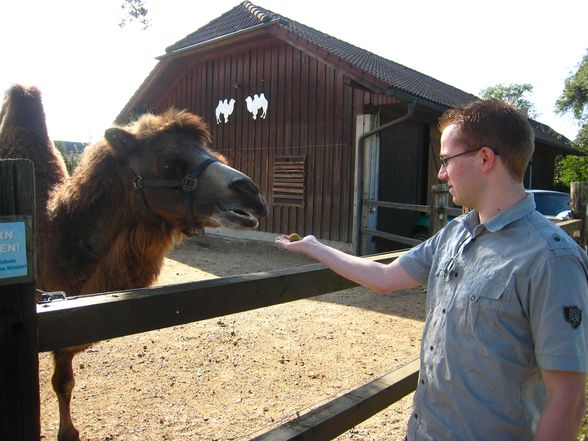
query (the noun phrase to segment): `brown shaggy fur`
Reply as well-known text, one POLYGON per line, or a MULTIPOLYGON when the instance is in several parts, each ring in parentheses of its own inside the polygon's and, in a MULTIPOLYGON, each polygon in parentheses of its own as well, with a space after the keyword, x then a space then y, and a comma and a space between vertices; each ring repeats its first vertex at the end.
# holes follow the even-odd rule
POLYGON ((49 138, 45 122, 44 108, 40 105, 41 95, 37 88, 14 85, 6 94, 5 103, 0 113, 0 159, 21 158, 30 160, 34 163, 35 174, 36 219, 37 241, 37 258, 41 261, 46 260, 44 247, 40 246, 41 237, 46 237, 48 227, 47 224, 46 207, 55 189, 66 181, 68 174, 63 158, 49 138))
MULTIPOLYGON (((132 185, 133 177, 138 171, 162 180, 166 165, 158 162, 163 155, 188 173, 207 157, 215 156, 209 149, 211 138, 206 126, 199 117, 184 111, 170 110, 161 115, 146 115, 127 127, 106 130, 105 139, 88 148, 72 176, 68 178, 63 159, 48 137, 39 90, 16 85, 7 92, 0 116, 0 158, 25 158, 34 161, 37 198, 37 239, 38 270, 37 287, 46 291, 63 290, 69 295, 74 295, 144 287, 153 283, 160 272, 165 254, 184 232, 193 230, 192 215, 188 217, 182 191, 177 189, 152 190, 149 201, 156 209, 155 215, 147 213, 132 185)), ((233 221, 247 211, 258 217, 266 214, 265 202, 250 179, 225 165, 217 166, 221 177, 214 177, 210 171, 207 179, 200 179, 190 211, 201 226, 219 225, 213 218, 219 204, 230 207, 221 214, 233 221)), ((52 382, 58 397, 60 412, 59 441, 79 440, 79 435, 71 420, 70 403, 74 380, 71 358, 89 345, 57 350, 54 355, 55 369, 52 382)), ((239 220, 245 228, 255 227, 250 221, 239 220)), ((217 155, 220 163, 226 162, 217 155)))

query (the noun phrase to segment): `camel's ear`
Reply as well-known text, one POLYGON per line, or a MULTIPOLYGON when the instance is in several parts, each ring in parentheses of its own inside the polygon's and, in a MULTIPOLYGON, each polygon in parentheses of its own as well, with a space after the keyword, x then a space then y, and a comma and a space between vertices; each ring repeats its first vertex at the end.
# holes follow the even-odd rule
POLYGON ((105 131, 105 138, 114 150, 120 153, 124 153, 128 152, 133 149, 136 145, 136 139, 132 134, 121 128, 110 128, 105 131))

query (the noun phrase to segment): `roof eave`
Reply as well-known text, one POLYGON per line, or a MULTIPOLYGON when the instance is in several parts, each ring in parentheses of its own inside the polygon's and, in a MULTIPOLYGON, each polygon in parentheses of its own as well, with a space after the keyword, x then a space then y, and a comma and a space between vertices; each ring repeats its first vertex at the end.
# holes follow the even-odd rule
POLYGON ((116 122, 121 123, 127 119, 132 109, 140 103, 149 88, 148 86, 154 84, 158 79, 172 60, 184 57, 193 53, 224 44, 230 41, 233 42, 243 36, 255 33, 277 24, 279 18, 271 21, 228 34, 196 44, 156 57, 154 58, 159 61, 115 119, 116 122))
POLYGON ((553 140, 543 137, 535 131, 535 138, 545 145, 556 150, 560 151, 565 154, 573 155, 578 156, 585 156, 585 153, 570 146, 565 144, 564 142, 560 143, 554 142, 553 140))
POLYGON ((164 60, 158 62, 141 84, 115 119, 115 123, 121 124, 127 121, 131 112, 131 109, 135 108, 145 95, 147 90, 149 90, 150 86, 154 83, 165 69, 167 64, 164 60))
POLYGON ((247 34, 254 32, 276 25, 279 21, 279 19, 275 19, 270 21, 244 29, 214 38, 179 49, 156 57, 157 60, 163 60, 172 58, 181 57, 191 52, 201 50, 208 47, 222 44, 228 40, 233 40, 247 34))
POLYGON ((415 101, 418 104, 433 110, 441 112, 445 111, 450 107, 448 106, 425 99, 417 95, 415 95, 394 87, 390 87, 385 91, 386 95, 394 97, 407 102, 415 101))

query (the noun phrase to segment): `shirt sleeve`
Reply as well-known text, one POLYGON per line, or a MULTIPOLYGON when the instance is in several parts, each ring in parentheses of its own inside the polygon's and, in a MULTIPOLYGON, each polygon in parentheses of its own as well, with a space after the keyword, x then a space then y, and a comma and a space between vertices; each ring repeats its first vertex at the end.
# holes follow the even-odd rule
POLYGON ((542 369, 571 371, 588 371, 588 325, 586 321, 586 316, 588 308, 588 287, 586 267, 577 256, 552 256, 542 265, 538 265, 529 282, 529 317, 535 345, 536 356, 538 364, 542 369))
POLYGON ((399 263, 406 272, 423 286, 426 286, 428 281, 429 275, 432 265, 435 246, 437 240, 437 236, 434 236, 424 242, 412 248, 399 258, 399 263))

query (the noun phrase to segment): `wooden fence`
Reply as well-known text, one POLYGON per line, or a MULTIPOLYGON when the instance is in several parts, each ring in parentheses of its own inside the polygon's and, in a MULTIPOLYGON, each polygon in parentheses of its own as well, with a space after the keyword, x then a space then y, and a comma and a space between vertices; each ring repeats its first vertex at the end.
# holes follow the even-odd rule
POLYGON ((40 440, 40 414, 36 320, 34 288, 34 259, 32 245, 33 241, 34 187, 32 162, 21 160, 0 160, 0 392, 0 440, 40 440))
MULTIPOLYGON (((364 199, 362 205, 364 212, 362 218, 361 239, 356 251, 360 250, 362 246, 370 236, 379 237, 394 241, 411 246, 419 244, 422 240, 376 230, 364 227, 367 222, 367 218, 370 207, 380 207, 428 214, 430 221, 430 234, 433 235, 444 227, 448 221, 448 216, 460 216, 466 209, 450 206, 448 189, 447 184, 437 184, 432 186, 433 201, 431 205, 422 205, 364 199)), ((561 221, 551 218, 559 226, 577 241, 581 246, 585 247, 588 239, 588 224, 585 220, 588 216, 587 208, 588 204, 588 182, 572 182, 570 192, 570 209, 572 213, 572 219, 561 221)))
POLYGON ((433 198, 432 205, 424 205, 403 203, 365 199, 362 205, 363 212, 362 219, 363 223, 360 232, 360 242, 356 247, 356 254, 363 254, 358 251, 363 250, 370 237, 379 237, 407 245, 412 246, 419 244, 422 240, 391 233, 368 228, 364 226, 367 222, 368 214, 372 207, 392 208, 394 209, 421 213, 429 215, 430 225, 430 233, 433 235, 445 226, 448 220, 448 216, 459 216, 463 212, 462 208, 452 207, 449 203, 449 196, 447 184, 437 184, 432 186, 432 190, 433 198))
MULTIPOLYGON (((40 441, 40 417, 38 363, 38 352, 49 351, 64 347, 129 335, 298 300, 357 286, 317 263, 295 268, 157 287, 73 297, 64 300, 35 305, 33 280, 34 268, 30 267, 26 277, 0 278, 2 293, 0 297, 0 389, 7 392, 0 396, 0 439, 40 441)), ((340 434, 395 402, 415 389, 418 369, 417 361, 346 394, 278 428, 256 438, 266 440, 323 440, 340 434)), ((33 193, 32 164, 27 161, 0 161, 1 191, 0 204, 0 220, 14 220, 33 216, 33 193)), ((368 258, 382 262, 389 262, 398 257, 401 253, 389 253, 368 258)), ((34 237, 26 237, 27 244, 34 243, 34 237)), ((28 263, 34 262, 33 254, 29 254, 28 263)))
MULTIPOLYGON (((4 391, 0 399, 0 439, 40 441, 40 428, 37 351, 45 351, 163 328, 298 300, 349 288, 357 285, 318 264, 288 269, 150 288, 82 296, 34 306, 33 253, 27 253, 29 264, 25 275, 4 278, 0 267, 0 284, 2 288, 0 299, 0 389, 4 391)), ((332 439, 392 404, 415 390, 420 363, 416 359, 397 371, 377 379, 254 439, 259 440, 319 440, 332 439)), ((9 220, 11 225, 32 217, 34 205, 32 167, 28 161, 0 161, 0 221, 9 220)), ((391 262, 403 253, 396 252, 366 258, 381 262, 391 262)), ((569 232, 580 228, 579 222, 568 222, 564 226, 569 232)), ((27 245, 33 242, 33 235, 26 235, 27 245)))
MULTIPOLYGON (((76 297, 67 300, 43 304, 38 306, 39 351, 49 351, 62 347, 118 337, 212 318, 307 298, 354 287, 354 283, 337 275, 320 264, 312 264, 294 268, 157 287, 76 297)), ((419 367, 418 361, 412 361, 398 370, 375 380, 254 439, 272 441, 285 440, 321 440, 330 439, 346 431, 394 403, 413 391, 416 386, 419 367)), ((403 254, 396 252, 367 258, 381 262, 389 262, 403 254)))

